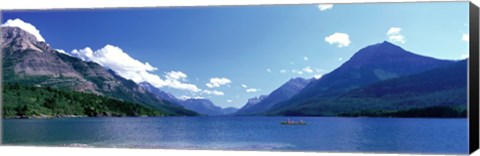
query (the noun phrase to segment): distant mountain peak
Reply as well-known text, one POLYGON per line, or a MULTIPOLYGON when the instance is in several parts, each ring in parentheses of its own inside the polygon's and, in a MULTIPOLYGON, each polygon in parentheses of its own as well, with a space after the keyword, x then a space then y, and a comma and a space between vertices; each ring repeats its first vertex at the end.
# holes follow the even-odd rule
POLYGON ((386 41, 360 49, 346 62, 331 72, 323 75, 321 79, 315 80, 309 83, 306 87, 293 97, 287 101, 278 104, 273 108, 270 111, 280 110, 296 106, 307 104, 311 101, 327 97, 335 97, 354 89, 380 81, 419 73, 435 68, 448 65, 453 63, 453 61, 436 59, 431 57, 419 55, 408 51, 396 45, 386 41))
POLYGON ((206 115, 223 115, 230 114, 236 111, 238 109, 234 108, 222 108, 216 105, 210 100, 206 98, 202 97, 194 97, 182 96, 177 98, 172 94, 168 92, 166 92, 158 88, 147 82, 140 82, 138 85, 144 88, 148 91, 152 93, 161 99, 168 101, 168 102, 175 103, 189 110, 190 110, 206 115))
POLYGON ((295 78, 292 78, 278 88, 273 91, 267 96, 263 95, 259 97, 252 98, 248 100, 247 104, 244 105, 240 110, 235 113, 238 115, 253 115, 262 113, 270 108, 277 103, 281 102, 288 99, 296 94, 312 81, 314 79, 306 79, 299 77, 295 78))
POLYGON ((366 47, 361 49, 357 54, 360 53, 373 53, 384 54, 399 53, 403 53, 405 52, 410 53, 408 52, 399 46, 396 45, 387 41, 386 41, 372 45, 366 47))
POLYGON ((378 44, 387 45, 395 45, 396 47, 396 45, 392 43, 385 40, 381 43, 378 44))
POLYGON ((164 100, 174 103, 176 103, 178 99, 173 95, 171 93, 165 92, 156 87, 149 83, 145 81, 143 82, 138 83, 138 85, 142 87, 148 91, 152 93, 156 96, 164 100))
POLYGON ((365 65, 372 64, 378 64, 387 63, 392 61, 394 62, 400 60, 412 61, 417 60, 421 57, 426 58, 430 57, 421 56, 410 52, 397 45, 394 44, 387 41, 386 41, 372 45, 366 47, 361 49, 357 52, 345 63, 352 67, 361 67, 365 65))
POLYGON ((379 47, 383 48, 390 47, 396 47, 401 48, 401 47, 385 40, 385 41, 379 43, 373 44, 369 46, 368 46, 364 48, 373 47, 379 47))
POLYGON ((247 103, 244 107, 244 108, 248 108, 255 105, 260 102, 264 99, 268 97, 267 95, 260 95, 262 96, 255 97, 248 99, 247 103))
POLYGON ((190 98, 180 102, 180 106, 181 105, 186 108, 197 112, 201 114, 213 116, 222 115, 226 115, 234 112, 238 109, 234 108, 223 108, 214 104, 211 100, 203 98, 201 99, 190 98))

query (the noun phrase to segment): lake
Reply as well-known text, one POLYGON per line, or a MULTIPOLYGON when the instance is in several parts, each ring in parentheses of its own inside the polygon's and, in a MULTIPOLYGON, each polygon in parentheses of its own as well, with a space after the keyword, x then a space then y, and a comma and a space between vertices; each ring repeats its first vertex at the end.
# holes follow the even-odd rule
POLYGON ((67 118, 45 119, 3 119, 3 144, 12 145, 68 146, 97 147, 119 147, 138 148, 191 149, 243 150, 301 151, 344 152, 376 152, 387 153, 466 154, 468 150, 467 119, 424 119, 402 118, 350 118, 328 117, 289 117, 292 121, 304 120, 308 125, 280 125, 281 121, 287 120, 287 117, 144 117, 136 118, 67 118))

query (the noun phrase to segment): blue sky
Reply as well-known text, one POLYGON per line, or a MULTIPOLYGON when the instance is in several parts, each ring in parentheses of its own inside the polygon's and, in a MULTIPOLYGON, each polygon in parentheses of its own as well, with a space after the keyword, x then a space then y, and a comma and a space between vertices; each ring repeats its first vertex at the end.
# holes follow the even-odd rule
POLYGON ((334 4, 321 9, 318 5, 287 5, 187 7, 126 9, 67 10, 18 11, 3 11, 2 24, 11 19, 20 19, 35 26, 46 41, 55 49, 61 49, 71 53, 75 50, 76 56, 89 60, 97 60, 101 57, 104 65, 117 69, 127 77, 139 81, 147 80, 154 82, 156 86, 179 97, 203 97, 211 99, 215 104, 224 107, 230 106, 239 107, 243 106, 249 98, 269 93, 291 78, 298 77, 310 78, 328 73, 346 61, 361 48, 387 40, 415 53, 442 59, 462 59, 468 54, 468 42, 462 39, 468 32, 468 2, 442 2, 440 3, 387 3, 365 4, 334 4), (89 52, 98 53, 92 57, 85 54, 89 52))

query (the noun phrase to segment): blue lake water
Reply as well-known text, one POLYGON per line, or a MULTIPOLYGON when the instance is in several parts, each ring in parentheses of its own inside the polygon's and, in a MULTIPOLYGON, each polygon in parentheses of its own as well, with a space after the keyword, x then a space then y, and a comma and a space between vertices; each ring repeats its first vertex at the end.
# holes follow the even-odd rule
POLYGON ((348 118, 326 117, 290 117, 291 120, 304 120, 308 125, 283 125, 279 124, 288 117, 149 117, 147 118, 69 118, 47 119, 3 119, 3 134, 2 143, 9 145, 71 146, 110 147, 182 149, 248 150, 300 151, 345 152, 415 153, 423 153, 466 154, 468 150, 467 119, 421 119, 399 118, 348 118))

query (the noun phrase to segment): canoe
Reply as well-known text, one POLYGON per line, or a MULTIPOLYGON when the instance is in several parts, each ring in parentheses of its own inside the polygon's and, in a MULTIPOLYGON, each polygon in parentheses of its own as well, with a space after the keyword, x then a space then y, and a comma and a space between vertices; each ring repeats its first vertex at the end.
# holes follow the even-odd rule
POLYGON ((306 123, 304 122, 289 122, 285 121, 280 123, 282 124, 280 125, 306 125, 306 123))

